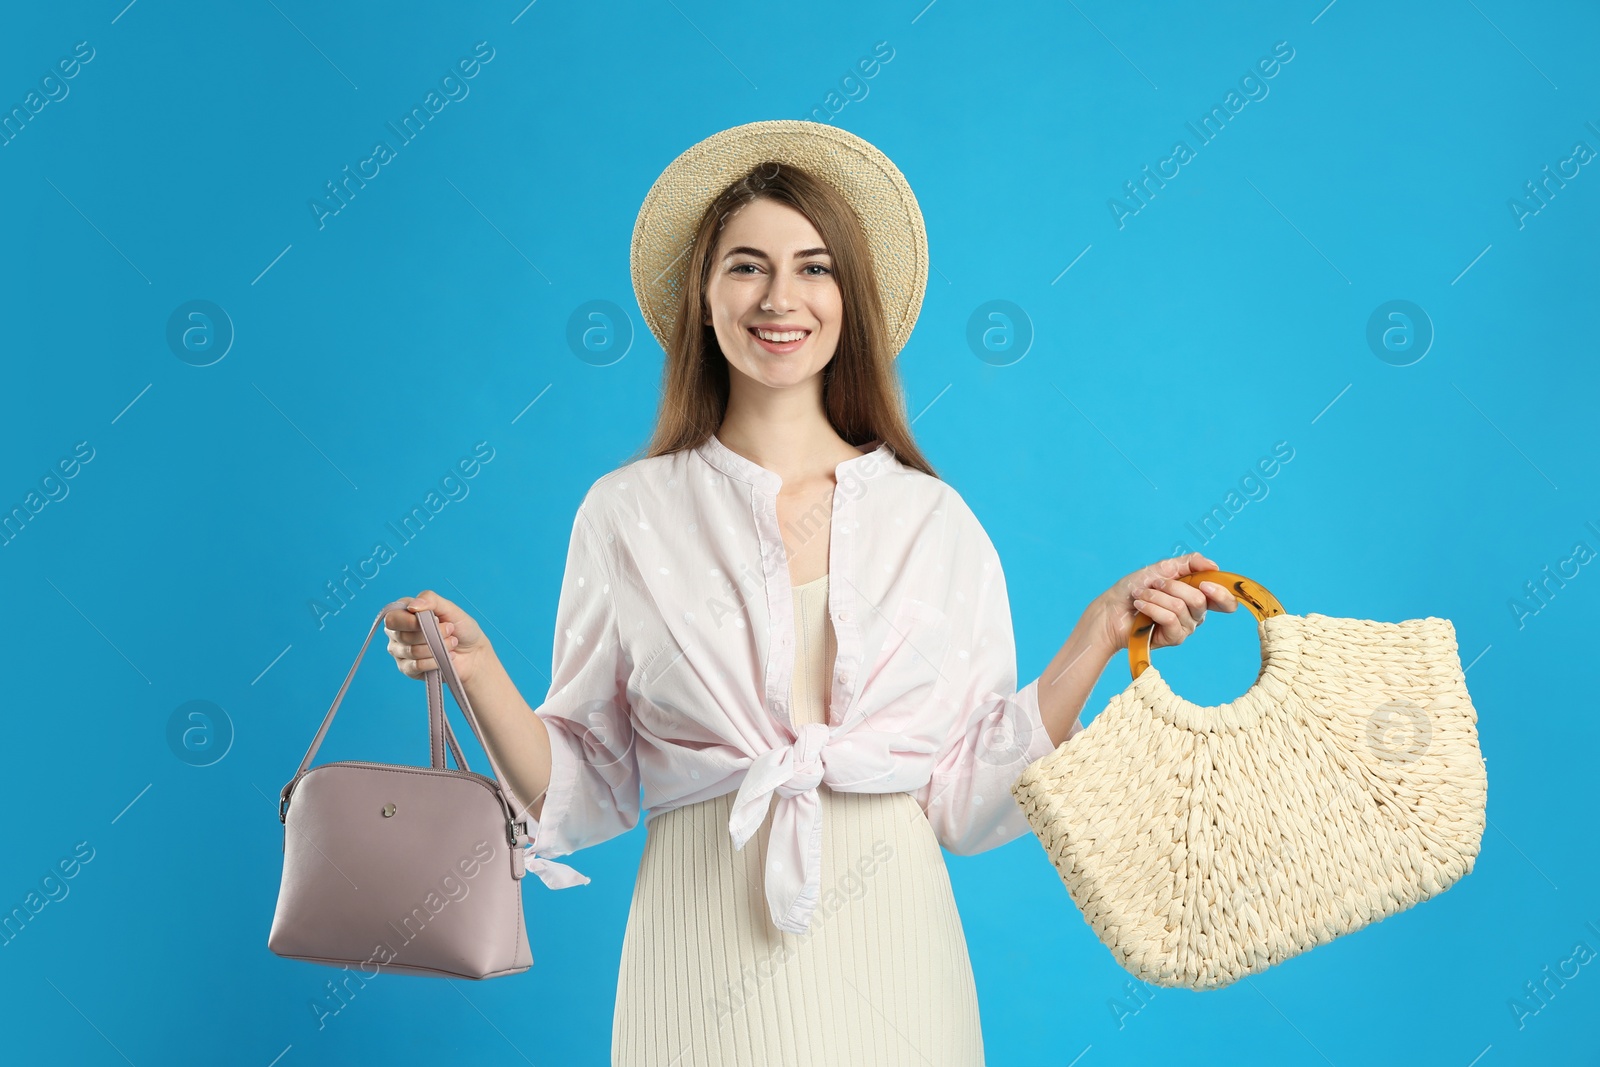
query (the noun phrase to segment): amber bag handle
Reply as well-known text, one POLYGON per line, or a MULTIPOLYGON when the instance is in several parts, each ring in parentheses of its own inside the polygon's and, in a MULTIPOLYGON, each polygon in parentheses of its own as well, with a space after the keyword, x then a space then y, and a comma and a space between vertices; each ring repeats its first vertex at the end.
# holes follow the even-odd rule
MULTIPOLYGON (((1236 573, 1214 570, 1197 572, 1180 576, 1177 580, 1196 587, 1202 582, 1211 582, 1227 588, 1258 620, 1286 613, 1279 601, 1259 583, 1236 573)), ((1129 660, 1133 679, 1137 678, 1150 664, 1150 640, 1155 621, 1141 612, 1135 612, 1128 643, 1129 660)))

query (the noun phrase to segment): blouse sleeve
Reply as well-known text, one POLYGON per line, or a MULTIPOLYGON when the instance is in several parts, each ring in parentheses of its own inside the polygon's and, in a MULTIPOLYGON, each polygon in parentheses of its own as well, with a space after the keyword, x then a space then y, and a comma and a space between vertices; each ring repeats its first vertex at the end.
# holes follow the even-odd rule
POLYGON ((620 642, 614 574, 605 544, 587 512, 587 500, 579 508, 573 524, 556 617, 550 691, 535 713, 547 726, 551 752, 551 775, 540 818, 532 824, 533 841, 525 866, 553 889, 589 882, 572 868, 537 857, 563 855, 607 840, 636 826, 640 813, 640 778, 626 687, 628 672, 620 642))
MULTIPOLYGON (((970 610, 951 611, 954 624, 947 669, 958 714, 937 758, 930 781, 914 793, 943 847, 956 854, 974 854, 1004 844, 1031 830, 1010 790, 1027 766, 1055 750, 1038 707, 1039 678, 1018 689, 1014 633, 1004 573, 993 544, 975 517, 966 512, 968 535, 956 551, 970 565, 962 567, 958 582, 976 598, 970 610)), ((1076 722, 1069 737, 1083 727, 1076 722)))

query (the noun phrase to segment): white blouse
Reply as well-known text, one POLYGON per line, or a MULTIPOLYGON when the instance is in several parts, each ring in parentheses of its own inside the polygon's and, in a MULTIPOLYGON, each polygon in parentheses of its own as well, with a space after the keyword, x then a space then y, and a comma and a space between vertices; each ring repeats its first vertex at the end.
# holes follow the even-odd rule
MULTIPOLYGON (((575 516, 557 612, 550 691, 536 712, 549 728, 553 772, 525 865, 553 889, 589 882, 586 877, 551 859, 609 839, 662 812, 736 791, 728 832, 741 849, 777 800, 764 868, 768 908, 778 929, 803 934, 819 899, 821 842, 819 783, 844 792, 912 792, 946 850, 970 855, 1012 840, 1031 829, 1009 789, 1027 766, 1053 750, 1036 701, 1039 678, 1018 689, 1014 636, 1001 560, 977 518, 949 484, 900 463, 888 445, 876 442, 838 466, 829 534, 829 608, 837 643, 826 722, 794 726, 789 708, 795 647, 792 584, 775 504, 782 477, 731 451, 714 435, 698 447, 630 463, 596 480, 575 516)), ((821 534, 824 509, 790 531, 797 540, 821 534)))

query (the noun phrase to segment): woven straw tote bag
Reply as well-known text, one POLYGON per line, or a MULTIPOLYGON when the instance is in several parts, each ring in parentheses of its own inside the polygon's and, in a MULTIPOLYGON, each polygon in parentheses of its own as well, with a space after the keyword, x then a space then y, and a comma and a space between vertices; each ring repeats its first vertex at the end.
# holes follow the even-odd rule
POLYGON ((1027 768, 1012 790, 1082 916, 1127 971, 1151 985, 1215 989, 1441 893, 1472 870, 1485 824, 1486 772, 1451 621, 1433 616, 1394 623, 1289 613, 1262 586, 1237 574, 1209 570, 1179 580, 1223 584, 1257 617, 1263 665, 1251 689, 1227 705, 1200 708, 1174 693, 1149 661, 1150 618, 1138 615, 1128 646, 1134 679, 1078 734, 1027 768))

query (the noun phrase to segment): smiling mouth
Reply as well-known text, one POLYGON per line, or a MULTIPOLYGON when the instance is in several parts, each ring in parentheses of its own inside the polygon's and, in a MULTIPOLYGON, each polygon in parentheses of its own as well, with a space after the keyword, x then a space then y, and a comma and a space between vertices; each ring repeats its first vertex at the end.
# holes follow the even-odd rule
POLYGON ((811 331, 802 329, 774 331, 766 331, 770 336, 764 338, 758 328, 752 327, 747 331, 761 347, 770 352, 780 354, 794 351, 804 344, 809 337, 811 331), (786 338, 785 340, 774 340, 770 337, 786 338))

